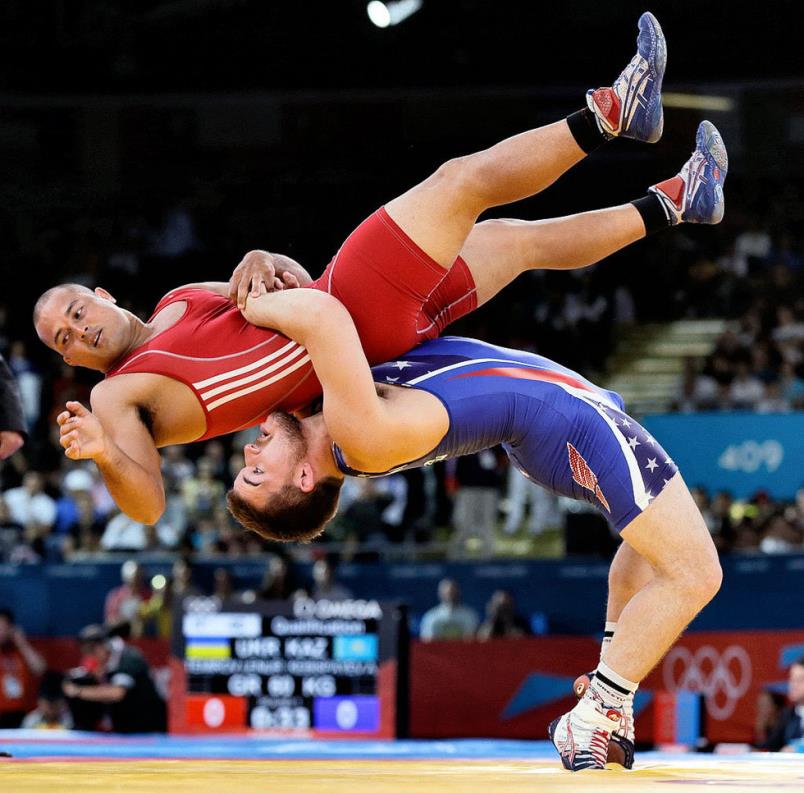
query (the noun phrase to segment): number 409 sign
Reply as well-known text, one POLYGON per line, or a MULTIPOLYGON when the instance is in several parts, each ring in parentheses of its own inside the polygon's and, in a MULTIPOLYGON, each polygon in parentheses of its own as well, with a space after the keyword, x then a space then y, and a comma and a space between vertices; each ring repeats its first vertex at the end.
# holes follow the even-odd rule
POLYGON ((689 486, 702 486, 711 492, 725 489, 738 499, 750 498, 759 490, 776 499, 792 500, 804 485, 804 411, 785 414, 758 414, 746 412, 730 412, 656 415, 643 418, 645 426, 678 465, 689 486))
POLYGON ((737 444, 729 444, 718 457, 718 465, 728 471, 735 471, 747 473, 754 473, 763 468, 771 473, 778 470, 784 459, 784 448, 780 442, 772 439, 761 441, 747 440, 737 444))

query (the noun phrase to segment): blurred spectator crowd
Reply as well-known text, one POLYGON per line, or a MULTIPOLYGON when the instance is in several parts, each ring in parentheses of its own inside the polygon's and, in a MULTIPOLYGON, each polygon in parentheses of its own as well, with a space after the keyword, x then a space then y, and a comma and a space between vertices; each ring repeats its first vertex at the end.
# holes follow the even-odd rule
POLYGON ((725 253, 715 258, 696 259, 689 269, 687 289, 684 299, 687 305, 686 315, 692 317, 723 317, 729 320, 710 354, 703 358, 687 358, 674 408, 683 412, 703 410, 749 410, 765 413, 787 412, 804 409, 804 265, 799 242, 785 229, 783 212, 781 228, 776 231, 753 220, 737 234, 725 253))

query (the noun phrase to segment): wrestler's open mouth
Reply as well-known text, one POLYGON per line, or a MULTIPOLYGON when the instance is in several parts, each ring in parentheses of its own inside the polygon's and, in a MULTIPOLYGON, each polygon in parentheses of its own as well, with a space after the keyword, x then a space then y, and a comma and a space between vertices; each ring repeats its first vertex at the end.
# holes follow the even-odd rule
POLYGON ((100 338, 102 334, 102 329, 100 329, 97 334, 93 345, 96 349, 97 348, 100 338))

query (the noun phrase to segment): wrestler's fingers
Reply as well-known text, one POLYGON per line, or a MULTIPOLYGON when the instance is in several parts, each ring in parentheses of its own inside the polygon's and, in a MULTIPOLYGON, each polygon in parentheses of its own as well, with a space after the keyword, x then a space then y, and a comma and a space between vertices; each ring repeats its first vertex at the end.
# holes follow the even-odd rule
POLYGON ((272 287, 272 291, 281 291, 284 289, 284 285, 282 281, 278 277, 274 277, 272 287))
POLYGON ((267 285, 273 282, 274 277, 273 268, 270 268, 270 272, 253 276, 251 282, 251 288, 250 297, 258 297, 263 291, 268 291, 267 285))
POLYGON ((90 414, 90 412, 82 403, 75 401, 68 401, 66 404, 67 409, 75 416, 80 417, 86 416, 90 414))
POLYGON ((62 426, 73 416, 69 411, 62 411, 56 418, 56 420, 59 425, 62 426))
POLYGON ((251 281, 246 278, 242 278, 239 282, 236 295, 236 301, 238 308, 242 311, 245 307, 251 288, 251 281))
POLYGON ((300 285, 298 279, 294 274, 289 271, 284 271, 283 276, 284 284, 285 288, 299 288, 300 285))
POLYGON ((59 441, 60 445, 66 449, 73 443, 77 442, 77 430, 72 430, 72 431, 65 433, 60 437, 59 441))
POLYGON ((64 437, 66 435, 70 432, 76 431, 76 425, 72 422, 61 425, 60 430, 60 437, 64 437))
POLYGON ((260 275, 253 275, 250 281, 250 286, 249 297, 257 297, 260 293, 260 288, 263 282, 263 277, 260 275))

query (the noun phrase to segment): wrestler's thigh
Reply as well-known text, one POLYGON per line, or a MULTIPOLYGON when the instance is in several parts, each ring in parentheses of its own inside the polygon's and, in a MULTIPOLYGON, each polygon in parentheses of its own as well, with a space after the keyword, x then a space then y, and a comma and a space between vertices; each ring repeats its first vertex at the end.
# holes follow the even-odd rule
POLYGON ((696 577, 700 574, 708 574, 719 567, 717 551, 701 514, 691 495, 681 474, 677 473, 643 511, 621 530, 623 540, 650 563, 657 571, 684 577, 696 577))
POLYGON ((403 194, 386 204, 385 210, 415 243, 444 268, 449 268, 459 254, 481 211, 485 208, 477 199, 475 187, 462 158, 447 162, 428 178, 403 194))

